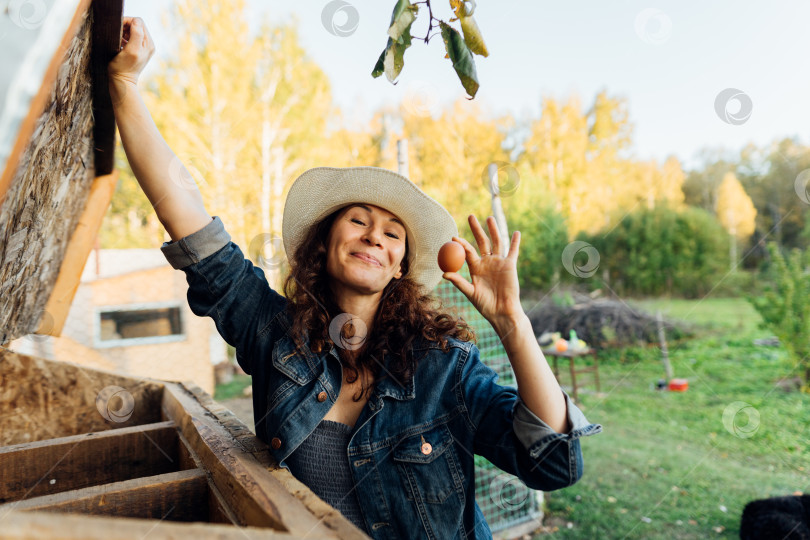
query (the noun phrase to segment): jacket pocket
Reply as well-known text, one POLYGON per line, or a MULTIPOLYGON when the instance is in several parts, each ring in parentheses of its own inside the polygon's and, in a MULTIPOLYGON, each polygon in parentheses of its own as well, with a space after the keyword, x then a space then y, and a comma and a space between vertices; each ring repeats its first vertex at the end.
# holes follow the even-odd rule
POLYGON ((279 403, 298 389, 312 381, 317 376, 306 358, 296 351, 291 339, 286 336, 277 342, 273 349, 272 356, 272 363, 275 374, 269 377, 267 392, 268 398, 268 413, 273 410, 279 403))
POLYGON ((408 435, 398 443, 393 452, 393 459, 397 465, 408 500, 419 500, 432 504, 442 504, 452 495, 456 495, 456 499, 463 500, 463 491, 461 473, 453 445, 453 438, 448 428, 443 424, 422 432, 408 435))

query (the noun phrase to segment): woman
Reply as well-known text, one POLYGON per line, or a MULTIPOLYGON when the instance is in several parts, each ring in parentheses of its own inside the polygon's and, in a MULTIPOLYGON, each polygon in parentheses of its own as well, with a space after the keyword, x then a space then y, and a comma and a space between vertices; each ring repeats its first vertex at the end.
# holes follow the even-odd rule
POLYGON ((123 51, 109 64, 110 88, 122 141, 133 172, 172 239, 160 246, 168 261, 187 275, 189 304, 195 315, 212 317, 222 337, 236 348, 238 363, 252 376, 256 435, 269 444, 273 457, 373 538, 492 538, 475 498, 473 454, 480 454, 533 489, 552 490, 571 485, 581 477, 583 468, 579 437, 600 432, 600 425, 590 424, 560 388, 538 346, 529 321, 520 306, 516 268, 520 235, 513 234, 507 256, 501 256, 501 240, 493 218, 487 219, 489 238, 474 216, 468 218, 478 249, 459 237, 453 219, 444 208, 401 175, 375 167, 317 168, 304 172, 289 190, 283 217, 283 241, 292 266, 283 297, 269 287, 262 271, 245 258, 218 218, 205 212, 199 190, 167 180, 167 172, 177 158, 163 141, 138 94, 137 77, 155 49, 141 20, 126 18, 123 51), (481 362, 468 325, 433 308, 430 291, 443 278, 453 282, 492 325, 504 345, 515 374, 518 388, 497 386, 495 372, 481 362), (439 245, 452 238, 464 245, 471 283, 454 272, 442 273, 435 262, 439 245))

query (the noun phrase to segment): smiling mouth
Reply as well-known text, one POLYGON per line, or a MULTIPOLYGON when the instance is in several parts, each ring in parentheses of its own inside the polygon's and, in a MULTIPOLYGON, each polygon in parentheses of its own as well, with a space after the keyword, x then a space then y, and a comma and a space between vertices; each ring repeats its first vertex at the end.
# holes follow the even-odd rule
POLYGON ((352 253, 352 257, 353 256, 369 264, 380 267, 382 266, 380 262, 376 259, 369 255, 361 253, 352 253))

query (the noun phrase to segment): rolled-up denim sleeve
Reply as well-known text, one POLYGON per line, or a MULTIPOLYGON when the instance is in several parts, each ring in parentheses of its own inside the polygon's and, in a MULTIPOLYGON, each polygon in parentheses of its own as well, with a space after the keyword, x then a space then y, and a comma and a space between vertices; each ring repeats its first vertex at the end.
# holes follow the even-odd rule
POLYGON ((219 216, 214 216, 210 222, 201 229, 176 241, 164 242, 160 248, 167 260, 174 269, 181 269, 192 264, 197 263, 213 254, 230 242, 231 238, 219 216))
POLYGON ((514 404, 514 411, 513 428, 517 437, 528 451, 532 457, 537 457, 556 441, 565 440, 570 441, 581 437, 595 434, 602 431, 602 426, 598 424, 593 424, 588 421, 580 409, 575 405, 566 392, 562 391, 567 409, 567 418, 570 429, 567 433, 558 433, 530 410, 519 396, 514 404))
POLYGON ((551 491, 572 485, 581 478, 584 468, 579 439, 584 436, 599 433, 602 425, 588 423, 581 411, 574 405, 565 393, 568 420, 571 428, 568 433, 558 433, 530 411, 523 402, 514 386, 502 386, 497 384, 498 374, 480 361, 480 354, 476 346, 472 346, 468 357, 461 371, 461 384, 466 408, 474 428, 474 453, 481 455, 504 471, 518 477, 531 489, 551 491))
POLYGON ((219 333, 226 342, 235 347, 237 360, 244 371, 250 375, 254 371, 251 362, 253 347, 259 334, 286 305, 286 299, 271 288, 262 269, 255 266, 231 239, 220 218, 215 215, 211 222, 201 229, 174 242, 164 242, 160 249, 172 267, 185 273, 189 287, 187 293, 189 306, 194 315, 211 317, 219 333))

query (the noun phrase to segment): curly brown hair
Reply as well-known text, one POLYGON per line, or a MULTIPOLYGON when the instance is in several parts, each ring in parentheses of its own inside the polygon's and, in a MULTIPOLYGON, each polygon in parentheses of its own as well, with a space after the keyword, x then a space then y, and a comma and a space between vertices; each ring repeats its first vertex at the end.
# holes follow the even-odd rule
MULTIPOLYGON (((358 402, 366 393, 370 393, 378 381, 388 376, 401 383, 411 380, 420 359, 413 358, 411 347, 419 336, 429 341, 438 342, 443 351, 447 352, 447 338, 452 337, 464 341, 476 341, 475 333, 468 323, 443 311, 438 299, 430 294, 423 294, 418 283, 408 275, 408 243, 406 237, 406 252, 401 264, 402 278, 392 279, 385 287, 369 334, 354 355, 341 347, 336 347, 343 367, 349 371, 346 382, 353 383, 359 376, 358 371, 369 372, 373 375, 371 384, 367 385, 365 379, 361 383, 361 391, 352 398, 358 402), (391 361, 387 372, 380 377, 384 355, 390 355, 391 361)), ((327 238, 334 222, 344 207, 335 211, 311 227, 306 237, 300 244, 290 260, 290 272, 284 283, 283 290, 288 300, 287 309, 292 323, 291 334, 300 352, 304 350, 304 336, 308 337, 310 350, 317 353, 333 342, 329 334, 330 322, 342 312, 332 295, 326 270, 327 256, 327 238)), ((341 337, 352 337, 353 328, 350 322, 341 329, 341 337)))

